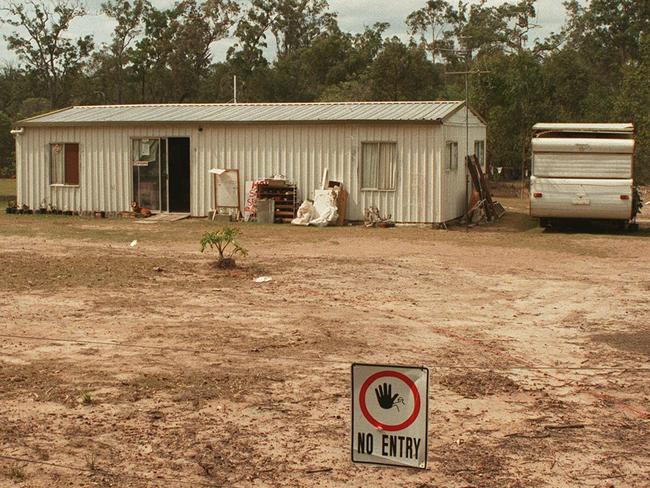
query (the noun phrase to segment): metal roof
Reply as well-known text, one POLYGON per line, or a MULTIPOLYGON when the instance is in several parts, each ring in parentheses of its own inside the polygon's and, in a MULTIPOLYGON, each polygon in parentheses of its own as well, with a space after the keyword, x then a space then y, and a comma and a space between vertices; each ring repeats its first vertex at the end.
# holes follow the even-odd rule
POLYGON ((321 122, 410 121, 439 122, 464 106, 463 101, 417 101, 413 102, 373 102, 295 103, 182 104, 76 106, 37 116, 17 122, 17 126, 31 126, 142 123, 258 123, 321 122))
POLYGON ((533 130, 538 131, 584 132, 620 132, 631 133, 635 130, 633 124, 629 123, 538 123, 533 126, 533 130))

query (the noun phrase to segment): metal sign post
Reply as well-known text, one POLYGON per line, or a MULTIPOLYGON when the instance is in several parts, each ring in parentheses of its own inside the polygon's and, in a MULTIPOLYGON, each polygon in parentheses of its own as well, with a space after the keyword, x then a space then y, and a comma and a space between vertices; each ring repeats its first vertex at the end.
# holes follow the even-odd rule
POLYGON ((423 367, 391 366, 384 365, 352 364, 352 434, 351 445, 353 462, 417 468, 425 469, 427 464, 428 390, 428 369, 423 367))

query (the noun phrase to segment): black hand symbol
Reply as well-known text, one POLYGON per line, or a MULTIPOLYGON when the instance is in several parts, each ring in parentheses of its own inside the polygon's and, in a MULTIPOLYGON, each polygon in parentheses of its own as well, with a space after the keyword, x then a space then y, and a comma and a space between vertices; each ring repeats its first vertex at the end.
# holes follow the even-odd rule
POLYGON ((392 384, 383 383, 383 389, 381 384, 375 390, 375 391, 379 405, 384 409, 389 409, 393 407, 395 401, 399 396, 397 393, 392 395, 392 384))

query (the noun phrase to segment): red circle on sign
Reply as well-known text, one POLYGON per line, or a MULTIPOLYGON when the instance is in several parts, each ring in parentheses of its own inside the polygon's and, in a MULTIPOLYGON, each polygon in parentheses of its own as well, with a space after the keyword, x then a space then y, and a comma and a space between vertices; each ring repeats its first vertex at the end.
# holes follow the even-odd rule
POLYGON ((420 395, 414 382, 408 376, 396 371, 380 371, 370 376, 364 383, 361 388, 359 396, 359 403, 361 411, 366 419, 374 426, 379 429, 387 431, 396 431, 404 429, 411 425, 415 421, 418 416, 420 408, 420 395), (412 414, 403 423, 392 425, 382 423, 375 419, 370 413, 367 407, 365 397, 368 389, 373 382, 381 377, 392 377, 402 380, 410 389, 414 398, 414 408, 412 414))

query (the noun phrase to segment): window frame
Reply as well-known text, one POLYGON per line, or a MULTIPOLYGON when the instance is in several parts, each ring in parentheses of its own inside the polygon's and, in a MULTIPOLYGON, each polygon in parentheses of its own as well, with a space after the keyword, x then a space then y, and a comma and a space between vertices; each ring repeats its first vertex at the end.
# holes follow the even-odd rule
POLYGON ((449 172, 453 171, 457 171, 459 166, 459 146, 458 141, 454 140, 446 140, 445 143, 445 159, 444 157, 445 165, 445 171, 449 172), (455 147, 455 161, 452 161, 452 154, 450 154, 449 149, 451 147, 455 147))
POLYGON ((397 172, 398 160, 397 151, 398 145, 397 141, 391 140, 368 140, 360 142, 359 173, 359 179, 360 191, 367 192, 397 192, 397 172), (363 186, 364 178, 364 145, 378 145, 380 148, 382 144, 389 144, 394 146, 394 157, 392 162, 393 166, 392 176, 393 184, 393 188, 387 188, 365 187, 363 186))
POLYGON ((48 144, 49 154, 49 183, 50 187, 59 187, 63 188, 67 187, 74 188, 79 188, 81 180, 81 144, 78 142, 70 142, 52 142, 48 144), (66 145, 77 145, 77 183, 67 183, 66 164, 65 160, 66 156, 66 145), (53 182, 53 175, 54 177, 53 168, 53 148, 58 145, 62 147, 63 159, 63 183, 53 182))
POLYGON ((483 168, 485 167, 486 157, 486 143, 485 139, 474 140, 474 153, 477 157, 478 159, 479 165, 483 168), (481 144, 482 146, 482 150, 479 158, 478 156, 479 156, 477 152, 477 144, 481 144))

